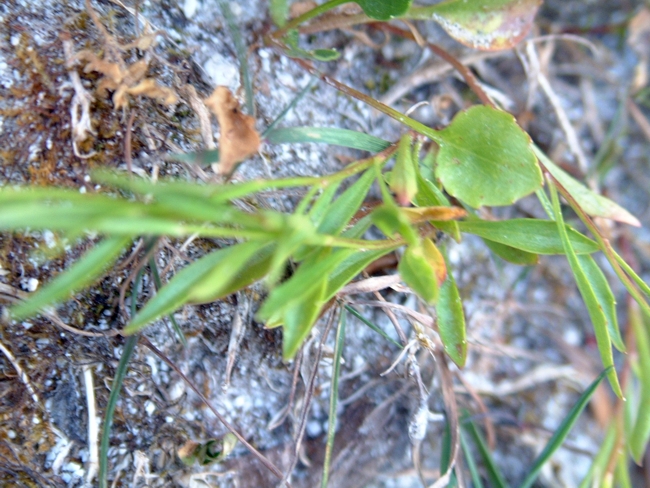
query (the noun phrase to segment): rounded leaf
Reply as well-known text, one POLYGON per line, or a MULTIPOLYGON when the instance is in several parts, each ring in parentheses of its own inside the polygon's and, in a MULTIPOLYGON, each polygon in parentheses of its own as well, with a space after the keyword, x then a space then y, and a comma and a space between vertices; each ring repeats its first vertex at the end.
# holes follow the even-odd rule
POLYGON ((542 184, 542 174, 535 155, 532 149, 530 137, 517 124, 513 116, 505 112, 485 106, 474 106, 456 116, 449 126, 438 133, 440 149, 437 160, 436 174, 445 188, 447 192, 475 208, 482 206, 501 206, 508 205, 540 188, 542 184))
POLYGON ((374 19, 379 20, 387 20, 401 16, 407 12, 413 0, 357 0, 356 2, 363 10, 365 14, 374 19))
POLYGON ((473 48, 483 50, 495 50, 508 49, 514 46, 526 36, 532 25, 536 14, 543 0, 448 0, 432 6, 419 8, 417 18, 423 18, 425 11, 446 30, 448 34, 460 42, 473 48))

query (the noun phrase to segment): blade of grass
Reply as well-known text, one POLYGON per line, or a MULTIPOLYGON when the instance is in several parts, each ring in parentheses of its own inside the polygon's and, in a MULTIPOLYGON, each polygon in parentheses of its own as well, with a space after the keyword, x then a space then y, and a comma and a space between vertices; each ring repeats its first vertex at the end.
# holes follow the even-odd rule
POLYGON ((255 108, 252 84, 248 61, 248 51, 242 36, 242 28, 237 25, 228 2, 224 0, 219 0, 219 7, 225 19, 231 37, 233 41, 240 66, 240 72, 243 86, 245 90, 247 111, 249 115, 255 117, 255 108))
POLYGON ((266 138, 267 134, 275 128, 277 124, 283 120, 286 116, 297 104, 317 83, 319 79, 312 77, 310 81, 291 101, 264 131, 261 135, 263 139, 266 138))
POLYGON ((638 377, 640 389, 640 398, 637 407, 636 419, 628 441, 628 445, 634 459, 637 464, 641 464, 650 436, 650 335, 648 332, 648 322, 642 314, 638 307, 633 306, 629 308, 630 312, 630 321, 635 335, 638 358, 638 369, 634 375, 638 377))
POLYGON ((76 262, 72 267, 62 272, 53 280, 33 295, 29 299, 10 309, 13 319, 20 320, 36 313, 46 307, 67 298, 72 294, 90 284, 100 277, 110 265, 116 261, 130 241, 129 237, 111 237, 103 240, 76 262))
POLYGON ((533 485, 546 461, 550 458, 557 449, 559 449, 568 435, 581 413, 588 403, 599 384, 608 374, 612 368, 607 368, 596 378, 580 397, 578 401, 572 408, 569 413, 561 423, 547 443, 545 447, 535 460, 531 469, 522 484, 520 488, 528 488, 533 485))
POLYGON ((321 488, 326 488, 328 483, 329 470, 336 429, 337 410, 338 400, 338 387, 342 354, 345 338, 346 316, 345 311, 340 311, 339 325, 337 330, 335 342, 334 361, 332 368, 332 379, 330 391, 329 420, 324 464, 321 484, 321 488))
POLYGON ((266 139, 272 144, 299 143, 323 143, 367 151, 374 153, 379 152, 389 147, 391 143, 382 139, 360 132, 346 129, 317 127, 295 127, 293 128, 286 128, 272 129, 266 133, 266 139))
POLYGON ((474 488, 483 488, 482 480, 479 474, 477 465, 473 455, 465 437, 465 436, 461 430, 460 437, 461 445, 470 474, 472 482, 474 488))
MULTIPOLYGON (((111 391, 106 409, 100 447, 99 474, 99 484, 100 488, 107 488, 108 462, 108 453, 110 437, 110 431, 112 427, 115 409, 119 398, 122 385, 127 372, 128 365, 138 340, 138 335, 134 335, 126 339, 120 360, 111 387, 111 391)), ((144 273, 144 267, 137 274, 133 284, 131 298, 131 317, 135 316, 136 311, 138 290, 144 273)))
POLYGON ((470 420, 468 415, 466 412, 463 416, 464 427, 473 439, 479 451, 489 478, 492 486, 496 488, 507 488, 508 485, 493 459, 488 447, 480 432, 474 422, 470 420))
POLYGON ((400 343, 393 339, 384 331, 376 325, 369 321, 360 313, 355 309, 349 305, 346 304, 345 307, 346 310, 363 323, 369 327, 388 341, 395 345, 402 350, 403 347, 400 343))
MULTIPOLYGON (((448 471, 450 463, 452 446, 451 445, 451 434, 450 429, 449 422, 445 422, 445 427, 443 432, 443 436, 441 449, 440 466, 440 472, 445 473, 448 471)), ((449 478, 449 482, 447 485, 448 488, 453 488, 457 487, 457 481, 455 471, 452 471, 451 477, 449 478)))
MULTIPOLYGON (((149 265, 151 270, 157 293, 162 287, 162 282, 160 277, 158 268, 154 257, 152 256, 149 261, 149 265)), ((187 347, 187 341, 185 336, 180 327, 174 318, 173 314, 169 314, 168 317, 176 334, 184 347, 187 347)))
POLYGON ((605 473, 610 456, 615 444, 617 435, 616 422, 612 421, 602 442, 599 450, 591 464, 585 477, 580 483, 579 488, 588 488, 592 486, 599 486, 603 473, 605 473), (595 479, 598 482, 591 482, 595 479))
POLYGON ((554 213, 556 218, 557 228, 563 244, 566 255, 580 292, 589 313, 593 326, 602 363, 608 373, 608 379, 614 392, 619 398, 624 398, 622 393, 614 365, 611 339, 609 335, 607 318, 599 302, 595 292, 584 271, 569 239, 561 211, 557 189, 553 183, 549 182, 554 213))

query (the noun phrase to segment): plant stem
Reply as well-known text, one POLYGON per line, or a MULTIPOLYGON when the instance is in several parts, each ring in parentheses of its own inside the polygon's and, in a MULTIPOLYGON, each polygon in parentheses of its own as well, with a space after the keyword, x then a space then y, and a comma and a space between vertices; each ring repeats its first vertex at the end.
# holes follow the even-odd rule
POLYGON ((330 10, 335 8, 340 5, 351 2, 348 0, 331 0, 295 18, 290 21, 283 27, 274 32, 271 36, 274 40, 281 39, 290 30, 295 28, 299 25, 330 10))
POLYGON ((427 137, 440 144, 444 141, 437 131, 411 118, 373 98, 358 91, 319 71, 310 63, 301 59, 293 58, 293 61, 297 63, 311 74, 318 77, 326 83, 344 93, 365 103, 405 125, 417 132, 427 137))

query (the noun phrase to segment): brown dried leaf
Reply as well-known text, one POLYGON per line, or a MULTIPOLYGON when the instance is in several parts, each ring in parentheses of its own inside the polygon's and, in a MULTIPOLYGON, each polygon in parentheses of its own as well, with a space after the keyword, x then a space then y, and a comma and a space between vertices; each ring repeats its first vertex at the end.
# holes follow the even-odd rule
POLYGON ((147 78, 137 85, 126 90, 127 93, 133 96, 143 95, 153 99, 156 99, 167 105, 173 104, 177 102, 178 98, 174 91, 166 87, 163 87, 157 84, 155 80, 151 78, 147 78))
POLYGON ((116 84, 121 83, 125 75, 119 65, 99 58, 92 52, 85 50, 79 52, 76 56, 79 60, 88 62, 87 63, 83 71, 87 73, 92 71, 100 73, 112 81, 116 84))
POLYGON ((127 89, 129 88, 125 85, 119 85, 115 91, 112 98, 115 109, 123 108, 128 106, 127 89))
POLYGON ((217 118, 220 126, 219 152, 220 150, 219 172, 224 175, 231 175, 237 164, 258 151, 261 141, 259 134, 255 128, 255 121, 252 117, 242 113, 238 102, 228 88, 219 85, 212 94, 204 103, 217 118))
POLYGON ((128 85, 131 86, 143 79, 145 75, 148 68, 148 62, 143 59, 136 62, 128 67, 123 79, 123 82, 128 85))
POLYGON ((466 216, 467 212, 463 209, 458 207, 440 207, 435 206, 431 207, 426 207, 404 208, 402 210, 406 215, 411 223, 419 223, 433 220, 438 221, 444 221, 455 220, 466 216))

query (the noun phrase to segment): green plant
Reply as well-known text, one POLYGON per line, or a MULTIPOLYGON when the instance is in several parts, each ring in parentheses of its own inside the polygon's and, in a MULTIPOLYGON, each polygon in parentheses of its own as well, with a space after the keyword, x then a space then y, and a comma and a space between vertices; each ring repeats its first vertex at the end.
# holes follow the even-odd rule
MULTIPOLYGON (((283 358, 293 359, 319 317, 339 298, 344 287, 373 262, 392 251, 401 250, 398 270, 404 282, 427 304, 437 307, 437 328, 447 355, 461 368, 467 356, 465 321, 459 292, 446 263, 445 249, 433 237, 441 231, 458 240, 462 232, 480 236, 495 254, 516 264, 533 265, 540 255, 566 255, 593 324, 603 365, 612 388, 618 397, 624 396, 614 366, 612 347, 627 350, 617 324, 614 295, 591 253, 602 252, 644 314, 650 317, 649 288, 619 256, 592 221, 592 217, 603 217, 638 226, 638 221, 622 207, 588 189, 549 160, 509 114, 491 105, 474 106, 460 112, 445 129, 435 130, 321 74, 309 62, 335 59, 332 50, 304 50, 299 47, 299 26, 347 1, 332 0, 293 20, 286 20, 287 1, 271 1, 274 20, 282 26, 267 38, 267 42, 317 76, 402 122, 409 130, 397 141, 385 141, 353 131, 307 127, 288 129, 269 128, 264 137, 271 143, 319 141, 368 151, 375 154, 331 175, 208 185, 168 180, 154 182, 102 171, 95 171, 92 179, 113 190, 109 193, 85 194, 55 188, 1 189, 0 229, 12 231, 28 228, 54 230, 74 239, 91 230, 104 239, 73 266, 25 302, 10 309, 13 318, 20 319, 33 315, 94 282, 137 238, 159 236, 219 239, 215 248, 174 275, 138 312, 133 298, 130 319, 121 333, 133 337, 148 325, 187 304, 209 303, 263 280, 269 292, 256 317, 269 327, 283 327, 283 358), (481 206, 507 206, 535 192, 550 219, 482 220, 471 212, 481 206), (302 187, 306 193, 292 213, 258 208, 255 197, 263 191, 302 187), (592 239, 564 222, 558 191, 592 234, 592 239), (363 217, 359 212, 375 183, 381 192, 382 202, 363 217), (385 238, 373 240, 363 237, 373 224, 385 238), (394 156, 396 162, 389 172, 385 168, 394 156), (288 263, 294 268, 291 276, 285 276, 288 263), (357 177, 341 192, 344 181, 357 177)), ((413 7, 409 1, 358 0, 364 13, 353 19, 354 24, 394 18, 435 20, 460 41, 483 50, 513 46, 524 36, 541 1, 494 0, 489 2, 451 0, 428 7, 413 7), (512 31, 512 24, 524 26, 512 31)), ((635 427, 630 443, 634 459, 639 459, 650 435, 647 419, 639 413, 647 406, 649 386, 644 382, 638 411, 628 414, 635 427)), ((638 316, 634 330, 641 357, 636 367, 647 372, 647 332, 638 316)), ((119 394, 119 382, 136 341, 129 339, 115 390, 119 394)), ((243 69, 249 112, 253 109, 251 81, 243 69)), ((573 421, 587 400, 587 395, 570 417, 573 421)), ((237 47, 243 66, 246 56, 239 40, 237 47)), ((490 101, 477 89, 478 98, 490 101)))

